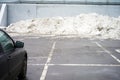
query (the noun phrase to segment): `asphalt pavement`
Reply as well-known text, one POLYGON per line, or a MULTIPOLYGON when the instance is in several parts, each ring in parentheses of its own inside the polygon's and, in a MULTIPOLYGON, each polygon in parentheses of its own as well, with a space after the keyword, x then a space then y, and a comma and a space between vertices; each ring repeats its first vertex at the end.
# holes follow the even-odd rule
POLYGON ((120 80, 120 40, 114 40, 110 39, 102 40, 97 39, 95 40, 88 39, 74 38, 65 38, 45 37, 36 37, 29 36, 25 37, 14 37, 15 40, 19 40, 24 42, 25 44, 25 49, 27 50, 28 54, 28 65, 27 76, 27 80, 120 80))

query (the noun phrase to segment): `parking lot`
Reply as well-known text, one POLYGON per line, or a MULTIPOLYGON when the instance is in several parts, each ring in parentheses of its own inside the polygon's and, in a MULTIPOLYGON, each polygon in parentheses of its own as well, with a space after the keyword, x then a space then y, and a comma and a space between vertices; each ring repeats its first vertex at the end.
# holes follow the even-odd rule
POLYGON ((113 40, 109 39, 105 40, 95 40, 76 38, 65 38, 45 37, 34 37, 30 36, 32 37, 14 37, 15 40, 20 40, 24 42, 25 43, 25 47, 28 53, 28 63, 27 80, 120 80, 120 40, 113 40))

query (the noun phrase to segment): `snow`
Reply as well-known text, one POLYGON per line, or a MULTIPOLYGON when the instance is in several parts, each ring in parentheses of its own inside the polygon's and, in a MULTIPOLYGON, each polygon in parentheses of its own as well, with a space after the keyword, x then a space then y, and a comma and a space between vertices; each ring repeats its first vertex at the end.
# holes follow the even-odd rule
POLYGON ((85 38, 92 38, 109 39, 107 38, 116 39, 120 39, 120 15, 118 18, 112 17, 107 16, 98 14, 96 13, 92 13, 88 14, 81 14, 77 16, 71 17, 59 17, 43 18, 39 18, 27 20, 23 20, 9 25, 7 29, 8 32, 16 33, 21 35, 25 34, 38 35, 56 35, 54 36, 62 35, 71 36, 71 35, 76 37, 85 38))

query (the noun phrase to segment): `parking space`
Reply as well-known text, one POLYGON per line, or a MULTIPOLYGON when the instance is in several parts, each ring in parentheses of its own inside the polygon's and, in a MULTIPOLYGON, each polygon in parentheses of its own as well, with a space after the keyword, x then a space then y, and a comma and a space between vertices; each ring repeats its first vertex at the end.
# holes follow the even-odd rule
POLYGON ((105 54, 107 53, 93 42, 95 41, 81 39, 77 39, 75 40, 69 40, 63 41, 65 40, 61 41, 62 40, 57 41, 56 48, 56 50, 54 52, 51 63, 56 64, 115 64, 119 63, 108 54, 105 54))
POLYGON ((48 57, 49 52, 51 48, 53 41, 51 40, 45 39, 39 38, 41 39, 37 38, 39 39, 35 38, 26 38, 23 40, 25 43, 25 47, 27 50, 29 54, 27 55, 30 57, 48 57))
POLYGON ((50 66, 47 74, 46 80, 119 80, 120 78, 120 67, 101 67, 103 66, 99 67, 91 66, 93 67, 87 66, 50 66))
POLYGON ((100 43, 100 41, 98 42, 102 45, 114 55, 117 56, 118 59, 120 59, 120 40, 106 40, 102 41, 100 43))
POLYGON ((120 78, 120 63, 119 61, 120 57, 120 53, 116 51, 116 49, 120 49, 120 40, 93 40, 77 38, 68 38, 42 37, 15 37, 13 38, 17 40, 21 40, 25 43, 25 47, 28 52, 28 65, 27 80, 119 80, 120 78))
POLYGON ((29 65, 29 64, 28 62, 27 75, 27 80, 39 80, 42 73, 42 71, 44 67, 43 65, 29 65))

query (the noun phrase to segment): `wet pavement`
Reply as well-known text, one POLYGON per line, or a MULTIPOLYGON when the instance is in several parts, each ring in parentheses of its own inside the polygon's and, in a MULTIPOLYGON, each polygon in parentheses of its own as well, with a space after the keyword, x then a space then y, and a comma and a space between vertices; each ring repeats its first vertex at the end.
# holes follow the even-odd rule
POLYGON ((28 54, 28 63, 27 80, 120 80, 120 51, 119 53, 120 47, 120 40, 113 40, 109 39, 105 40, 95 40, 76 38, 64 38, 44 37, 14 37, 15 40, 20 40, 24 42, 25 44, 25 49, 27 50, 28 54))

